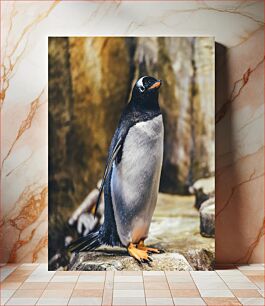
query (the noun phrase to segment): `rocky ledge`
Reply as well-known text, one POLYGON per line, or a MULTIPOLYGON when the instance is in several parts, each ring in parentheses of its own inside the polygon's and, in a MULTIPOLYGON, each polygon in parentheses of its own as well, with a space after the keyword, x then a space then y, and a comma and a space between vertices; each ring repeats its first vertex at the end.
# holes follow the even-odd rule
POLYGON ((153 261, 147 264, 147 263, 140 264, 133 258, 129 256, 125 250, 118 248, 111 249, 110 247, 91 252, 82 252, 78 254, 74 254, 71 259, 67 270, 94 271, 101 271, 110 270, 114 271, 129 270, 131 271, 136 270, 152 270, 154 271, 159 270, 174 271, 176 270, 181 271, 198 270, 196 269, 205 270, 212 270, 213 256, 207 250, 197 250, 191 254, 190 252, 185 255, 178 253, 167 252, 158 254, 152 254, 153 261))

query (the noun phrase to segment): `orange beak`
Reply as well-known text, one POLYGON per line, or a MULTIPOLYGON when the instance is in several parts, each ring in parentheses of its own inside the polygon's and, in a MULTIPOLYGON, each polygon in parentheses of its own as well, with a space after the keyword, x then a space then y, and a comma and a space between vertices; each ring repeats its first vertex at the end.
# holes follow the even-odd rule
POLYGON ((159 88, 161 85, 161 81, 158 81, 156 82, 151 86, 147 89, 149 90, 156 88, 159 88))

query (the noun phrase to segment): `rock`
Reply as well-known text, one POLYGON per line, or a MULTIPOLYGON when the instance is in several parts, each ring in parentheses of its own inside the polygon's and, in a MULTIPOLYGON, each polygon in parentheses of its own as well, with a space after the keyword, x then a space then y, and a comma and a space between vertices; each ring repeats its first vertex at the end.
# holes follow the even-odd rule
POLYGON ((63 253, 61 253, 57 252, 49 261, 48 263, 49 271, 60 270, 64 270, 64 267, 67 265, 68 261, 68 257, 63 253))
POLYGON ((68 270, 93 271, 98 271, 111 270, 115 271, 128 270, 132 271, 145 270, 155 270, 153 271, 162 270, 171 271, 175 270, 182 271, 187 271, 192 270, 191 266, 183 255, 178 253, 169 253, 153 254, 152 257, 153 261, 149 264, 141 264, 137 262, 134 258, 130 257, 124 249, 118 248, 103 248, 96 251, 90 252, 85 252, 76 254, 72 258, 69 265, 68 270))
POLYGON ((207 178, 203 178, 196 181, 189 189, 189 191, 190 193, 195 195, 195 207, 198 209, 200 209, 201 204, 207 200, 212 196, 214 196, 215 188, 215 177, 211 177, 207 178))
POLYGON ((210 198, 210 199, 206 201, 203 203, 202 204, 199 211, 200 213, 200 231, 202 236, 207 237, 214 237, 215 235, 215 198, 210 198))
POLYGON ((214 238, 206 238, 201 235, 199 230, 200 224, 199 215, 199 211, 194 208, 194 196, 183 196, 159 193, 157 204, 152 221, 148 239, 146 240, 146 244, 152 246, 165 250, 165 253, 152 255, 154 261, 151 266, 146 265, 139 266, 134 259, 128 256, 126 250, 121 248, 101 248, 93 252, 87 253, 76 254, 72 256, 68 269, 71 270, 157 270, 185 270, 196 269, 211 270, 214 251, 214 238), (203 255, 203 259, 198 257, 203 255))
POLYGON ((206 271, 209 270, 213 270, 214 264, 214 253, 208 250, 204 249, 195 249, 193 250, 189 250, 185 255, 186 258, 189 263, 194 270, 202 270, 206 271))

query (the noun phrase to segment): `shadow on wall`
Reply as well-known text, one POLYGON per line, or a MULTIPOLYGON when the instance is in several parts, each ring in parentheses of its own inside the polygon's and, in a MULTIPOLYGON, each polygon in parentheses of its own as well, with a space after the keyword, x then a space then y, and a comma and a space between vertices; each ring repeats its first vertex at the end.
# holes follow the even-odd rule
MULTIPOLYGON (((223 183, 219 171, 221 167, 222 163, 221 157, 219 159, 220 152, 223 152, 223 146, 226 146, 228 151, 232 152, 233 144, 233 136, 231 120, 231 116, 228 117, 226 129, 220 128, 220 124, 218 124, 226 113, 228 107, 229 109, 229 90, 228 92, 229 77, 227 63, 227 48, 219 43, 215 43, 215 125, 216 123, 215 132, 216 137, 215 146, 216 157, 215 160, 216 169, 215 182, 215 195, 216 199, 215 234, 216 239, 215 246, 216 262, 221 263, 218 259, 218 253, 222 251, 219 248, 218 241, 218 237, 223 234, 218 230, 218 224, 222 221, 217 218, 217 213, 220 209, 218 204, 220 204, 220 199, 223 199, 222 194, 222 189, 223 183)), ((232 175, 236 181, 236 176, 234 172, 231 172, 231 177, 232 175)), ((232 160, 232 154, 231 157, 232 160)))
MULTIPOLYGON (((237 218, 229 218, 229 220, 223 217, 222 213, 226 205, 224 199, 228 198, 228 201, 232 200, 227 193, 228 190, 233 193, 233 187, 242 182, 241 171, 235 162, 237 147, 235 131, 233 123, 233 114, 231 111, 231 105, 236 97, 238 89, 236 85, 241 85, 235 83, 230 94, 229 91, 228 84, 231 83, 229 78, 228 67, 227 48, 220 44, 216 43, 215 46, 216 62, 215 72, 216 78, 216 87, 215 96, 216 105, 215 107, 216 111, 215 122, 216 140, 215 144, 216 148, 216 158, 215 195, 216 199, 215 222, 216 229, 215 233, 216 241, 215 246, 216 262, 221 263, 228 263, 224 258, 225 254, 228 254, 228 261, 231 260, 231 255, 229 251, 224 249, 224 245, 229 246, 230 242, 229 238, 224 234, 223 229, 228 228, 234 231, 233 237, 237 237, 236 243, 239 250, 249 249, 248 248, 245 237, 240 233, 244 232, 245 222, 241 219, 242 206, 238 203, 233 203, 233 214, 237 218), (229 175, 233 184, 231 190, 227 189, 227 185, 223 180, 222 174, 227 166, 229 167, 229 175)), ((242 258, 246 264, 247 258, 242 258)))
MULTIPOLYGON (((214 170, 214 107, 213 103, 214 95, 214 44, 212 38, 180 38, 146 37, 132 38, 110 37, 96 37, 86 38, 82 37, 60 38, 49 38, 49 227, 67 233, 70 229, 66 228, 65 223, 73 209, 79 205, 90 190, 94 188, 104 169, 108 148, 121 112, 129 98, 132 86, 140 75, 151 75, 163 80, 160 96, 160 104, 165 127, 164 159, 161 179, 160 192, 187 194, 189 186, 199 178, 210 176, 214 170)), ((49 252, 52 248, 50 242, 59 249, 64 241, 50 237, 49 242, 49 252)))

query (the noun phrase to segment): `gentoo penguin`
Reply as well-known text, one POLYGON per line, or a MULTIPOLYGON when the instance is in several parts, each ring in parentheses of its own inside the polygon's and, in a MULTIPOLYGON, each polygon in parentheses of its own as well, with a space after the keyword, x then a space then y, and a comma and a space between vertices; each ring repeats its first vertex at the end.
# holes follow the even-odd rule
POLYGON ((161 81, 149 76, 143 76, 134 85, 130 101, 125 108, 122 114, 110 145, 108 157, 106 166, 95 211, 96 212, 101 194, 104 188, 104 222, 100 228, 95 232, 90 233, 86 236, 74 241, 69 247, 71 251, 88 251, 96 248, 102 245, 119 246, 126 247, 129 254, 137 260, 142 262, 151 260, 150 253, 159 253, 159 250, 145 246, 144 241, 147 238, 152 217, 157 201, 163 155, 163 146, 164 130, 162 116, 158 101, 159 88, 161 85, 161 81))

